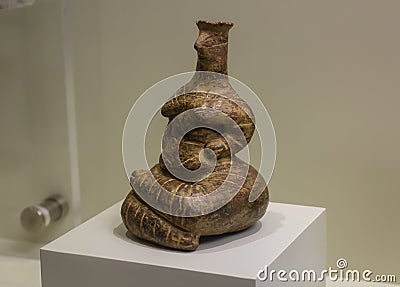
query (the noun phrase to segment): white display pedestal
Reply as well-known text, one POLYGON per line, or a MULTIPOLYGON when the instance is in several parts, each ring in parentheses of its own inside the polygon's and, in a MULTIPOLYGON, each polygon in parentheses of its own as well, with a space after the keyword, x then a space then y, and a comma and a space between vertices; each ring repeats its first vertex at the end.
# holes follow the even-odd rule
POLYGON ((312 269, 318 273, 325 268, 326 252, 326 226, 325 209, 321 208, 274 203, 270 203, 266 215, 254 226, 242 232, 204 239, 197 250, 193 252, 186 252, 170 250, 136 239, 127 238, 125 228, 120 217, 120 202, 52 242, 42 248, 40 255, 43 287, 93 286, 98 287, 142 286, 155 287, 201 287, 292 286, 325 286, 323 282, 282 282, 277 279, 262 281, 257 279, 257 272, 267 266, 270 271, 284 269, 288 271, 295 269, 300 271, 312 269))

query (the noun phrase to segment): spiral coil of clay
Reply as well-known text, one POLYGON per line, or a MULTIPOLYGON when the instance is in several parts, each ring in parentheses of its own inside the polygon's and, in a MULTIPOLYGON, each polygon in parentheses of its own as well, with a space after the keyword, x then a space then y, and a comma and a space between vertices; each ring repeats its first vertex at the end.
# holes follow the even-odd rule
POLYGON ((133 172, 130 180, 132 189, 121 206, 121 215, 124 223, 130 233, 139 238, 170 248, 184 250, 194 250, 198 247, 200 236, 214 235, 238 231, 248 228, 264 215, 269 201, 268 190, 264 181, 254 168, 234 155, 244 148, 252 138, 255 128, 255 119, 250 107, 241 99, 229 83, 227 72, 228 31, 234 24, 227 22, 198 21, 199 35, 195 45, 198 55, 196 72, 191 81, 181 88, 162 107, 161 114, 170 120, 163 138, 163 147, 159 162, 150 170, 138 170, 133 172), (253 201, 249 202, 249 194, 255 190, 258 197, 253 201))

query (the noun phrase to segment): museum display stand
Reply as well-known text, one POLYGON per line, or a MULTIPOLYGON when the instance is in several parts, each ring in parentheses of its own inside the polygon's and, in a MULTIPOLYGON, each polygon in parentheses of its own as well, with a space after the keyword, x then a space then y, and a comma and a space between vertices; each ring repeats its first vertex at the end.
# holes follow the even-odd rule
POLYGON ((274 203, 270 203, 266 214, 256 225, 242 232, 221 236, 202 238, 199 248, 192 252, 177 251, 159 247, 127 235, 119 214, 121 201, 86 222, 43 247, 40 251, 42 287, 97 286, 123 286, 204 287, 225 286, 229 287, 264 286, 325 286, 324 282, 305 282, 281 281, 275 276, 263 281, 257 278, 258 271, 268 269, 268 274, 273 270, 296 270, 300 273, 304 270, 313 270, 318 273, 325 268, 326 256, 326 214, 323 208, 274 203))

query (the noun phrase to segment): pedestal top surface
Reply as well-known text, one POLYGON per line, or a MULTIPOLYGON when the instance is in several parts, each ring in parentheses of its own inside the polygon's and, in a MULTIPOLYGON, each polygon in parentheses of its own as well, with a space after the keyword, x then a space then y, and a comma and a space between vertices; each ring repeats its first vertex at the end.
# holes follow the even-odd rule
POLYGON ((192 252, 186 252, 171 250, 137 239, 128 238, 120 216, 121 201, 45 246, 41 250, 116 260, 175 268, 231 276, 239 276, 245 278, 255 278, 257 271, 270 264, 314 221, 324 212, 324 208, 275 203, 270 203, 267 212, 261 220, 251 228, 241 232, 220 236, 204 237, 201 241, 199 248, 192 252))

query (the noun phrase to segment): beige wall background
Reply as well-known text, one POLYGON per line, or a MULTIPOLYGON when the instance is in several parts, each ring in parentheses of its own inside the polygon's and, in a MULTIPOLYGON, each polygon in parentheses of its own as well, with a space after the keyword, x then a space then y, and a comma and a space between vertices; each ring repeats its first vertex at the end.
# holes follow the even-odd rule
MULTIPOLYGON (((72 5, 75 67, 81 161, 83 213, 88 218, 113 202, 123 198, 129 189, 121 158, 121 138, 124 120, 136 98, 151 85, 167 76, 195 69, 196 54, 192 47, 197 36, 196 19, 230 20, 236 23, 230 34, 229 70, 231 75, 247 84, 257 93, 268 108, 276 129, 278 148, 276 168, 270 184, 272 201, 321 206, 328 208, 329 265, 334 266, 337 258, 346 257, 351 267, 368 268, 376 272, 397 273, 400 267, 398 243, 400 236, 398 225, 400 214, 399 208, 400 134, 399 130, 400 114, 400 40, 398 36, 400 1, 313 1, 125 1, 73 0, 72 5)), ((159 142, 155 131, 154 149, 158 155, 159 142)), ((160 121, 159 134, 164 129, 165 122, 160 121)))
MULTIPOLYGON (((5 238, 34 241, 47 241, 55 238, 73 226, 72 213, 56 225, 51 226, 40 234, 30 234, 23 230, 19 220, 20 212, 26 207, 39 203, 48 196, 54 193, 62 194, 71 202, 70 168, 66 119, 66 109, 62 50, 63 52, 60 18, 60 6, 58 1, 39 0, 35 6, 22 9, 0 11, 0 176, 0 239, 5 238)), ((28 251, 16 244, 4 244, 0 241, 0 253, 21 254, 28 251)))
MULTIPOLYGON (((70 0, 71 32, 73 44, 83 218, 88 218, 123 198, 129 190, 121 155, 121 140, 124 121, 134 101, 149 87, 165 77, 194 69, 196 57, 193 44, 197 36, 195 21, 199 19, 228 20, 235 23, 230 35, 229 69, 231 75, 247 84, 257 93, 269 110, 277 133, 278 151, 275 171, 270 184, 272 201, 327 207, 328 213, 328 264, 333 267, 340 256, 346 258, 352 268, 368 268, 377 273, 396 274, 400 268, 399 231, 399 209, 400 133, 399 129, 400 115, 400 39, 398 35, 400 1, 343 0, 333 1, 310 0, 296 1, 236 1, 220 0, 186 1, 70 0)), ((17 147, 14 143, 33 140, 26 137, 24 123, 37 126, 36 139, 41 143, 28 148, 43 151, 64 145, 63 132, 51 124, 54 118, 65 121, 65 110, 63 94, 63 82, 56 75, 62 75, 62 66, 54 68, 60 59, 58 38, 60 19, 58 1, 42 0, 37 5, 55 6, 54 11, 44 9, 28 24, 24 21, 33 15, 0 17, 0 21, 9 21, 8 42, 1 45, 0 80, 13 70, 15 82, 1 81, 1 117, 13 118, 5 104, 11 104, 21 122, 15 122, 13 137, 2 131, 2 152, 17 147), (54 69, 31 70, 35 80, 21 91, 17 76, 25 70, 24 61, 17 61, 13 68, 5 63, 8 53, 28 53, 31 49, 23 44, 27 36, 30 43, 40 43, 39 52, 31 68, 44 63, 54 69), (44 30, 53 32, 38 38, 29 36, 44 30), (25 32, 12 33, 16 25, 24 25, 25 32), (49 103, 44 114, 42 101, 49 103), (31 29, 40 23, 42 27, 36 31, 31 29), (30 90, 34 91, 34 97, 27 96, 30 90), (28 113, 32 105, 35 112, 28 113)), ((60 165, 67 160, 63 157, 67 150, 55 150, 50 164, 37 156, 35 167, 42 167, 42 185, 48 185, 44 176, 63 182, 70 175, 58 179, 54 161, 61 155, 60 165)), ((27 186, 15 186, 17 170, 9 173, 8 185, 2 185, 1 196, 8 201, 27 186), (13 181, 14 195, 7 193, 13 181)), ((166 122, 159 116, 153 125, 149 155, 158 153, 159 141, 166 122)), ((2 174, 13 160, 3 161, 9 152, 2 154, 2 174)), ((3 131, 11 131, 2 123, 3 131)), ((20 168, 28 168, 22 162, 20 168)))

